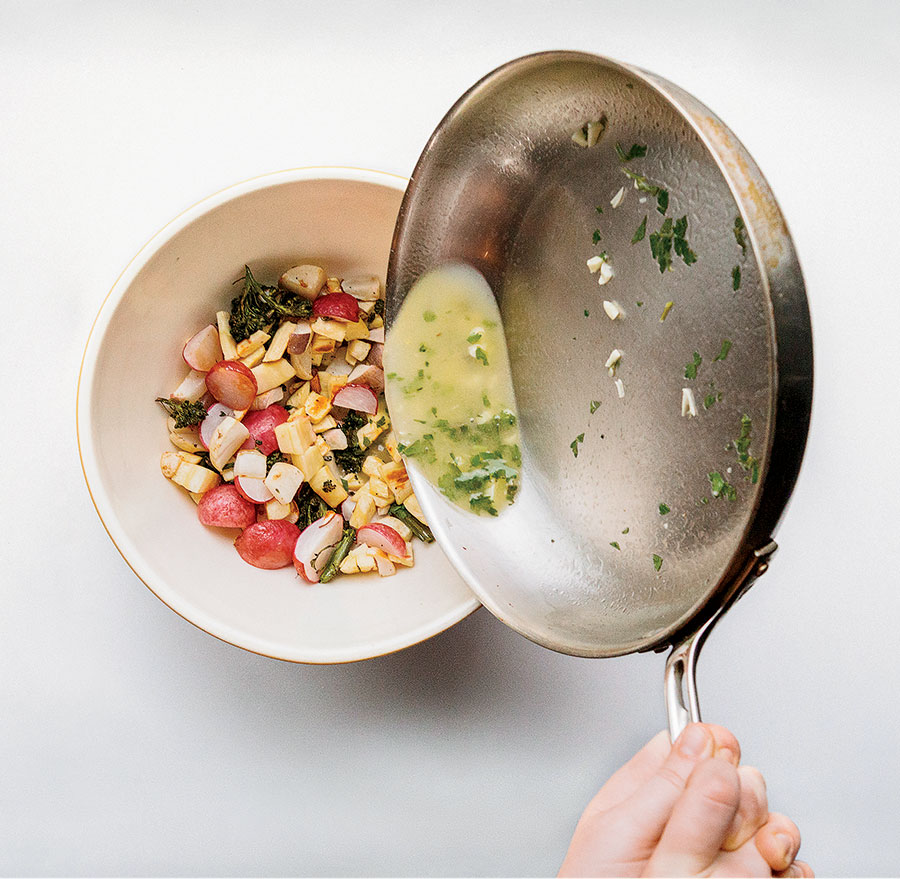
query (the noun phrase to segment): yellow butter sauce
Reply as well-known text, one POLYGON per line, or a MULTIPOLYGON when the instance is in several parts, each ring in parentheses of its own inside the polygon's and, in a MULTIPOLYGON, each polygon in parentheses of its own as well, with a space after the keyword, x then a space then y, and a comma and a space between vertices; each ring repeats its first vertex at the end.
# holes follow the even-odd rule
POLYGON ((461 264, 447 264, 425 274, 414 283, 388 333, 383 356, 386 379, 386 398, 400 451, 453 502, 476 513, 496 515, 513 500, 518 489, 521 463, 517 412, 506 343, 496 301, 486 279, 474 268, 461 264))

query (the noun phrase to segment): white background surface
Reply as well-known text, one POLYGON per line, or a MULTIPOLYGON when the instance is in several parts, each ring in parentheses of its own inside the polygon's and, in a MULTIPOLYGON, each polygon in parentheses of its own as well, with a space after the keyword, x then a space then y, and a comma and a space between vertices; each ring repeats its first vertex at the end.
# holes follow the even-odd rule
POLYGON ((83 344, 102 298, 131 256, 169 218, 209 193, 257 173, 308 164, 351 164, 408 174, 432 128, 462 91, 497 64, 534 50, 572 47, 611 55, 659 72, 703 99, 736 131, 767 174, 791 226, 806 275, 816 339, 816 398, 809 450, 772 570, 719 626, 701 657, 700 684, 706 718, 730 725, 768 780, 771 805, 795 818, 804 833, 803 855, 823 875, 885 875, 900 870, 898 729, 900 725, 897 401, 900 248, 896 229, 900 5, 892 3, 445 3, 0 3, 0 245, 4 334, 0 352, 4 398, 0 682, 0 870, 4 874, 546 874, 556 870, 581 807, 605 777, 664 723, 659 655, 587 662, 553 654, 519 638, 482 611, 432 641, 394 656, 347 667, 296 667, 244 653, 205 635, 169 611, 135 578, 106 537, 82 483, 74 432, 75 383, 83 344))

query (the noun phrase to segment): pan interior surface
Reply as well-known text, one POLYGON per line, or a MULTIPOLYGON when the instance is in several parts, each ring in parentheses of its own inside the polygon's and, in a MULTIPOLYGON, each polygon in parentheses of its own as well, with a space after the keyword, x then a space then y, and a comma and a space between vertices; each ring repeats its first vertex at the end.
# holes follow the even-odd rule
POLYGON ((472 515, 449 503, 410 466, 414 485, 430 523, 452 561, 484 604, 504 622, 546 647, 581 656, 610 656, 661 645, 711 599, 745 547, 766 474, 774 422, 775 339, 767 279, 728 181, 702 138, 679 110, 642 77, 618 64, 574 53, 550 53, 499 69, 469 91, 443 121, 424 152, 401 210, 388 279, 387 329, 417 276, 448 261, 468 262, 484 274, 498 299, 508 344, 522 435, 522 485, 515 503, 495 519, 472 515), (580 146, 571 137, 586 122, 604 119, 605 128, 596 146, 580 146), (586 261, 605 252, 614 276, 602 286, 586 261), (681 415, 684 389, 691 390, 697 415, 681 415), (605 364, 614 348, 622 353, 612 377, 605 364), (614 302, 622 314, 611 320, 603 300, 614 302))

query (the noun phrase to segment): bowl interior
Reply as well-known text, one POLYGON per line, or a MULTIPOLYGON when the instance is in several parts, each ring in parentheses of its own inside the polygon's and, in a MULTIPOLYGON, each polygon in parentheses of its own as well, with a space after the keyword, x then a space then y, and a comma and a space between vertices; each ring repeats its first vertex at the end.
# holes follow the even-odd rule
POLYGON ((236 533, 207 529, 197 522, 195 505, 186 493, 160 475, 159 456, 169 446, 163 413, 153 398, 168 395, 188 372, 180 354, 184 341, 228 306, 246 262, 260 279, 271 283, 286 267, 306 261, 323 265, 330 274, 377 273, 384 279, 393 231, 406 181, 389 175, 336 170, 272 174, 211 197, 170 224, 141 251, 119 280, 101 310, 87 346, 79 389, 79 439, 86 478, 98 512, 114 543, 138 576, 173 610, 211 634, 254 652, 293 661, 334 662, 366 658, 411 645, 450 626, 478 606, 437 545, 415 544, 416 566, 387 579, 371 574, 339 578, 328 585, 303 586, 292 570, 260 571, 242 561, 231 545, 236 533))

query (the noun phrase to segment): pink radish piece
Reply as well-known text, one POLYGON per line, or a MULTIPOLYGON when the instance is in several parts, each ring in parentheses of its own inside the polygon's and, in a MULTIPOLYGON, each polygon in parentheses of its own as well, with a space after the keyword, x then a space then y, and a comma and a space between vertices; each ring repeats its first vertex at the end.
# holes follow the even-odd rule
POLYGON ((282 406, 275 404, 261 410, 251 411, 247 413, 242 421, 249 431, 250 435, 241 448, 246 449, 256 449, 267 456, 278 449, 278 444, 274 428, 288 420, 288 411, 282 406))
POLYGON ((213 527, 236 528, 244 528, 256 521, 256 510, 255 506, 239 494, 238 490, 231 484, 222 484, 204 493, 199 502, 197 509, 200 522, 205 525, 213 527))
POLYGON ((204 372, 209 371, 215 363, 222 360, 223 356, 218 329, 212 325, 208 325, 188 340, 183 349, 183 359, 192 369, 204 372))
POLYGON ((383 369, 383 351, 384 345, 380 343, 372 343, 369 353, 365 360, 365 362, 383 369))
POLYGON ((385 336, 384 327, 382 326, 370 330, 366 338, 367 341, 380 344, 383 344, 385 340, 385 336))
POLYGON ((376 394, 381 393, 384 389, 385 384, 384 373, 382 369, 371 364, 365 363, 361 363, 355 367, 348 377, 348 384, 364 384, 370 387, 376 394))
POLYGON ((333 401, 335 405, 373 415, 377 412, 378 399, 376 394, 368 385, 358 384, 348 384, 339 390, 335 395, 333 401))
POLYGON ((241 476, 237 476, 234 480, 234 485, 243 498, 255 504, 264 503, 272 499, 273 495, 269 488, 265 484, 263 479, 255 477, 241 476))
POLYGON ((302 354, 306 351, 310 344, 312 332, 310 322, 302 320, 297 322, 294 330, 289 338, 287 348, 288 353, 297 355, 302 354))
POLYGON ((229 361, 221 360, 212 366, 206 376, 206 387, 216 400, 236 410, 245 410, 249 408, 257 394, 257 382, 255 376, 246 365, 238 361, 229 361))
POLYGON ((387 554, 402 557, 407 557, 407 549, 406 544, 401 535, 393 528, 383 523, 371 523, 362 527, 358 530, 356 539, 358 544, 365 544, 376 549, 380 549, 387 554))
POLYGON ((321 571, 329 560, 334 547, 339 542, 343 529, 343 517, 337 513, 332 512, 313 522, 302 531, 293 551, 293 563, 301 578, 308 583, 318 583, 321 571))
POLYGON ((234 418, 235 414, 235 410, 221 403, 214 403, 207 409, 207 415, 200 424, 199 431, 200 440, 203 446, 208 450, 212 436, 222 419, 229 416, 234 418))
POLYGON ((327 317, 350 322, 357 322, 359 310, 356 298, 345 292, 333 292, 318 297, 313 303, 313 314, 317 317, 327 317))
POLYGON ((285 519, 260 521, 250 524, 235 541, 235 547, 245 562, 263 569, 275 569, 289 566, 292 560, 294 548, 300 534, 298 527, 285 519))
POLYGON ((347 437, 340 428, 335 428, 326 431, 322 434, 322 438, 328 447, 333 450, 343 450, 347 448, 348 444, 347 437))

